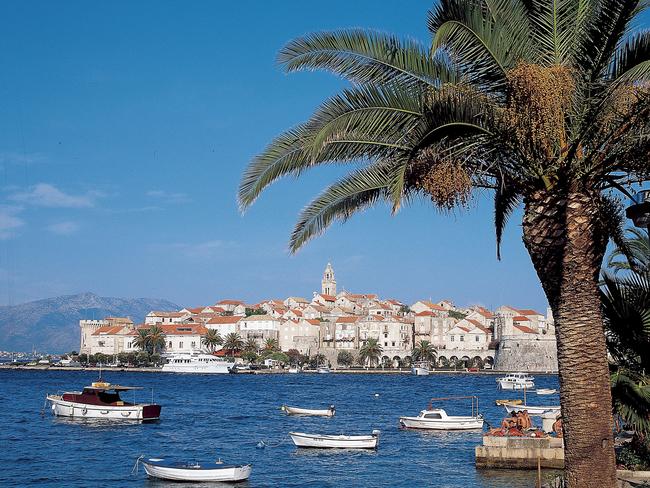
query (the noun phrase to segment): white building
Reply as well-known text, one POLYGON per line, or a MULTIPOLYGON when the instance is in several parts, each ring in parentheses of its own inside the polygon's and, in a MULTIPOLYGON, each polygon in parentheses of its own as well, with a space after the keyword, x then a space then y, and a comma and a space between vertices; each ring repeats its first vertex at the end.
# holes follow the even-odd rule
POLYGON ((250 339, 254 339, 257 343, 259 347, 263 347, 266 340, 270 338, 278 340, 280 324, 280 320, 269 315, 252 315, 248 317, 242 317, 238 324, 239 328, 240 334, 244 340, 250 339))
POLYGON ((320 321, 315 319, 305 319, 293 320, 289 319, 281 323, 279 331, 279 341, 280 349, 285 352, 293 349, 297 350, 302 354, 313 354, 318 348, 320 337, 320 321))
POLYGON ((146 315, 145 320, 145 324, 149 325, 158 324, 169 324, 180 323, 185 321, 191 317, 191 314, 189 313, 170 311, 151 311, 146 315))

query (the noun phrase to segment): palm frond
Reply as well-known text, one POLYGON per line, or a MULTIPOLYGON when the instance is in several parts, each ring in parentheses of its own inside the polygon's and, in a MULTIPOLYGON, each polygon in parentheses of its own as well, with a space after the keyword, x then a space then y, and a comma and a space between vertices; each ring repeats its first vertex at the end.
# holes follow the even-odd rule
POLYGON ((628 39, 625 44, 617 50, 613 57, 613 60, 610 66, 610 79, 615 81, 616 86, 622 83, 630 84, 641 81, 646 81, 650 80, 650 30, 638 33, 628 39))
POLYGON ((399 84, 405 86, 419 85, 438 86, 442 83, 458 81, 458 74, 443 60, 429 56, 426 50, 420 43, 410 40, 402 40, 395 36, 374 31, 356 29, 316 33, 290 41, 279 53, 278 62, 289 72, 301 70, 326 70, 342 76, 355 83, 390 84, 399 84))
POLYGON ((302 211, 290 239, 290 251, 294 253, 308 241, 324 232, 335 220, 346 221, 354 214, 373 205, 382 200, 389 201, 389 189, 394 169, 389 163, 378 163, 357 171, 332 185, 323 192, 302 211))
POLYGON ((496 236, 496 241, 497 259, 501 261, 501 245, 503 232, 510 216, 522 201, 521 194, 517 191, 516 186, 509 182, 501 180, 497 184, 495 192, 494 207, 494 221, 496 236))
POLYGON ((645 379, 624 368, 612 374, 611 379, 612 399, 615 412, 630 426, 637 432, 645 434, 650 434, 650 388, 645 379))

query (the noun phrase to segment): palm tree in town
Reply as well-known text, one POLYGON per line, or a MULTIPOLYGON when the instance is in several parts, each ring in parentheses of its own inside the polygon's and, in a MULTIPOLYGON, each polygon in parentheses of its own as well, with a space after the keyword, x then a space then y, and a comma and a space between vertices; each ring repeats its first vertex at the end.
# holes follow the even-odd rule
POLYGON ((362 365, 368 363, 371 368, 375 363, 379 363, 383 351, 382 347, 379 343, 378 339, 373 338, 369 338, 365 343, 360 349, 359 354, 359 361, 362 365))
POLYGON ((136 331, 136 335, 133 341, 134 346, 143 351, 150 352, 149 329, 143 328, 138 328, 136 331))
POLYGON ((243 347, 244 351, 257 353, 259 351, 259 347, 256 340, 252 338, 248 338, 245 343, 243 347))
POLYGON ((202 344, 205 345, 213 353, 217 346, 223 344, 223 338, 216 329, 208 329, 206 333, 201 340, 202 344))
POLYGON ((415 361, 431 361, 435 360, 436 354, 435 348, 433 346, 429 341, 425 340, 421 340, 415 347, 412 352, 412 359, 415 361))
POLYGON ((607 266, 616 272, 621 271, 632 271, 636 274, 650 276, 650 238, 648 231, 638 228, 629 228, 622 247, 615 249, 610 255, 608 261, 607 266))
POLYGON ((264 346, 264 350, 273 352, 278 351, 280 350, 278 340, 274 338, 267 338, 265 341, 264 346))
POLYGON ((233 332, 226 335, 224 343, 223 348, 228 354, 233 355, 243 350, 244 346, 244 342, 239 334, 233 332))
POLYGON ((247 168, 238 191, 241 209, 249 207, 266 187, 283 176, 297 176, 312 167, 328 164, 352 163, 351 173, 328 187, 301 212, 289 243, 293 253, 336 221, 345 221, 359 211, 386 202, 394 213, 416 198, 428 199, 441 212, 467 207, 478 190, 494 194, 494 219, 498 254, 503 228, 515 209, 523 203, 523 239, 553 312, 556 324, 567 481, 569 486, 614 486, 615 478, 610 390, 603 324, 598 297, 598 275, 609 237, 621 240, 621 212, 612 192, 628 192, 631 183, 649 180, 650 122, 650 32, 633 32, 634 22, 647 3, 639 0, 440 0, 429 15, 428 26, 432 37, 429 46, 374 31, 348 30, 311 34, 288 43, 278 56, 287 71, 324 69, 348 79, 352 85, 323 103, 309 120, 278 136, 247 168))
POLYGON ((153 324, 148 330, 148 340, 153 354, 157 354, 160 350, 164 349, 166 344, 164 331, 159 325, 153 324))

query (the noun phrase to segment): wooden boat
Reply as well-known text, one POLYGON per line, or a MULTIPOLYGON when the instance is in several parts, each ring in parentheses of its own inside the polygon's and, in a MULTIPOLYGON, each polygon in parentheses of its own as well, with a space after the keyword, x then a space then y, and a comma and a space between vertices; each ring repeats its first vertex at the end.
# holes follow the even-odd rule
POLYGON ((347 435, 333 435, 311 434, 295 432, 289 432, 290 436, 297 447, 314 448, 330 448, 353 449, 376 449, 378 445, 380 431, 374 429, 371 435, 357 435, 353 436, 347 435))
POLYGON ((557 390, 555 389, 547 389, 541 388, 543 389, 537 389, 536 391, 537 395, 551 395, 557 393, 557 390))
POLYGON ((463 430, 482 429, 484 421, 482 416, 478 413, 478 397, 474 396, 460 396, 456 397, 432 398, 427 409, 421 411, 417 417, 400 417, 399 422, 402 428, 433 430, 463 430), (471 416, 449 416, 443 408, 433 408, 433 402, 464 400, 471 399, 471 416))
POLYGON ((502 406, 506 404, 516 405, 520 405, 524 402, 523 401, 519 399, 511 399, 513 400, 505 399, 499 399, 494 402, 498 406, 502 406))
POLYGON ((503 405, 509 415, 513 412, 523 411, 526 410, 530 416, 540 416, 545 413, 551 413, 560 414, 560 406, 535 406, 522 404, 515 405, 508 403, 503 405))
POLYGON ((154 403, 147 404, 124 401, 119 394, 128 391, 141 390, 141 387, 132 387, 115 385, 99 380, 86 387, 81 392, 75 391, 46 396, 46 400, 50 402, 53 415, 58 416, 89 419, 102 419, 116 421, 151 421, 160 419, 161 406, 154 403))
POLYGON ((282 405, 281 409, 289 415, 315 416, 332 417, 335 415, 335 406, 331 405, 326 409, 307 409, 282 405))
POLYGON ((140 457, 136 463, 142 464, 146 473, 151 477, 168 480, 179 481, 216 482, 235 482, 245 480, 249 478, 252 470, 252 464, 240 465, 228 465, 224 464, 220 461, 204 463, 175 461, 169 460, 162 458, 148 458, 140 457))

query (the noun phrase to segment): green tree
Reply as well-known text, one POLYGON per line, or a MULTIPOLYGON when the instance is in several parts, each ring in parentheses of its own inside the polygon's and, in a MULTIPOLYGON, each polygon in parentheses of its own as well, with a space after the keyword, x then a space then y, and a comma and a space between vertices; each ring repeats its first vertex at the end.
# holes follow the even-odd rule
POLYGON ((340 351, 337 356, 337 363, 340 365, 349 367, 350 366, 354 363, 354 356, 351 352, 347 351, 340 351))
POLYGON ((468 206, 475 191, 493 191, 498 258, 503 228, 515 209, 523 203, 523 239, 555 317, 564 429, 567 486, 614 486, 615 480, 610 388, 604 331, 598 296, 598 276, 609 236, 620 238, 621 211, 611 192, 629 190, 631 182, 649 181, 650 70, 649 32, 634 32, 634 21, 647 4, 639 0, 441 0, 429 14, 428 25, 432 38, 426 45, 373 31, 355 30, 316 33, 292 41, 280 52, 279 61, 289 71, 324 69, 347 78, 353 84, 324 103, 308 121, 277 137, 247 168, 239 190, 240 207, 247 208, 267 186, 285 175, 302 175, 305 170, 324 164, 352 163, 354 171, 329 187, 302 211, 289 242, 293 252, 338 220, 346 220, 359 211, 386 201, 394 212, 422 195, 444 212, 468 206))
POLYGON ((317 353, 309 359, 309 364, 311 368, 317 368, 326 364, 326 357, 322 354, 321 353, 317 353))
POLYGON ((149 329, 145 328, 138 328, 136 331, 136 335, 133 342, 134 346, 142 351, 150 351, 151 347, 149 336, 149 329))
POLYGON ((232 356, 242 351, 244 347, 244 343, 240 335, 234 332, 226 335, 224 342, 223 347, 227 354, 232 356))
POLYGON ((431 343, 426 340, 421 340, 412 351, 412 357, 413 361, 434 361, 436 357, 436 353, 435 349, 431 343))
POLYGON ((88 354, 84 353, 80 353, 82 354, 79 354, 78 359, 79 363, 85 366, 86 365, 87 365, 89 361, 88 354))
POLYGON ((159 325, 155 324, 149 328, 148 333, 148 343, 151 348, 151 353, 156 354, 160 351, 164 349, 166 344, 164 331, 159 325))
POLYGON ((245 316, 248 317, 252 315, 265 315, 266 311, 262 308, 245 308, 245 316))
POLYGON ((294 349, 288 349, 290 350, 286 353, 289 358, 289 363, 292 365, 297 365, 302 364, 301 361, 303 357, 303 356, 298 350, 294 349))
POLYGON ((363 365, 369 364, 371 368, 376 362, 378 365, 383 351, 382 347, 377 339, 373 338, 369 338, 365 343, 360 349, 359 356, 359 362, 363 365))
POLYGON ((241 358, 245 361, 249 362, 250 363, 254 363, 259 359, 258 355, 255 351, 249 350, 243 350, 245 351, 241 354, 241 358))
POLYGON ((129 362, 129 354, 125 352, 121 352, 119 353, 118 353, 117 357, 119 364, 124 365, 128 364, 129 362))
POLYGON ((248 338, 245 342, 243 348, 243 350, 257 353, 260 349, 258 345, 256 340, 252 338, 248 338))
POLYGON ((217 346, 223 344, 223 339, 219 333, 216 329, 208 329, 206 333, 201 340, 202 344, 206 346, 210 352, 214 352, 217 346))
POLYGON ((278 340, 274 338, 267 338, 265 341, 264 346, 264 350, 267 351, 275 352, 280 350, 278 340))
POLYGON ((610 255, 607 263, 607 267, 615 272, 624 271, 632 271, 638 275, 650 276, 650 239, 647 231, 642 229, 631 228, 627 230, 627 236, 610 255))
POLYGON ((612 359, 611 370, 612 399, 614 412, 642 437, 650 436, 650 378, 646 374, 650 369, 650 276, 643 262, 650 258, 637 251, 647 245, 647 233, 630 233, 623 246, 615 249, 608 260, 611 270, 616 274, 610 274, 609 270, 604 270, 601 291, 601 301, 605 322, 608 351, 612 359))
POLYGON ((141 352, 137 353, 136 360, 136 364, 139 366, 146 366, 150 364, 150 354, 146 351, 139 351, 141 352))

